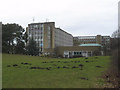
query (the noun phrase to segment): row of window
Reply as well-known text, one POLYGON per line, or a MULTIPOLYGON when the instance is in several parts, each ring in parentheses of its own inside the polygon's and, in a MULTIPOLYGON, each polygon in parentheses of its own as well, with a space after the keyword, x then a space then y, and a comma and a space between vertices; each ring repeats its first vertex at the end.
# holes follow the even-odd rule
POLYGON ((43 27, 43 24, 38 24, 40 25, 31 25, 28 27, 33 28, 38 28, 43 27))
POLYGON ((29 28, 29 30, 39 30, 37 31, 42 30, 43 30, 43 27, 40 27, 36 28, 29 28))
POLYGON ((32 34, 30 33, 35 34, 39 34, 37 35, 42 34, 43 34, 43 30, 37 31, 33 30, 29 30, 29 34, 32 34))

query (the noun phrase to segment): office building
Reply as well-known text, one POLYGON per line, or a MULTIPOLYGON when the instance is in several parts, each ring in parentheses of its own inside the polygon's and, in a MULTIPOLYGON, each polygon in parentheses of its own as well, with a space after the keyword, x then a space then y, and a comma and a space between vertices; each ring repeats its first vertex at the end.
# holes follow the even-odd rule
POLYGON ((33 40, 35 40, 39 49, 39 54, 55 56, 60 57, 83 57, 81 56, 85 57, 97 55, 103 55, 103 50, 101 48, 105 45, 107 45, 110 41, 110 36, 103 36, 99 35, 95 36, 82 36, 74 37, 73 39, 73 36, 60 28, 56 28, 55 26, 55 22, 46 22, 42 23, 34 23, 28 24, 27 30, 28 38, 28 43, 26 44, 29 44, 29 40, 33 38, 33 40))
POLYGON ((37 44, 38 49, 39 47, 39 52, 45 54, 50 54, 50 53, 54 54, 54 51, 56 47, 61 46, 73 46, 73 36, 70 34, 59 28, 57 28, 55 27, 55 23, 53 22, 46 22, 42 23, 34 23, 28 24, 27 30, 28 38, 28 43, 26 44, 29 44, 29 41, 32 37, 34 41, 35 40, 37 44))
POLYGON ((98 35, 96 36, 81 36, 75 37, 73 38, 74 46, 77 46, 81 44, 87 44, 92 43, 101 44, 103 46, 111 44, 110 43, 110 36, 104 36, 98 35))

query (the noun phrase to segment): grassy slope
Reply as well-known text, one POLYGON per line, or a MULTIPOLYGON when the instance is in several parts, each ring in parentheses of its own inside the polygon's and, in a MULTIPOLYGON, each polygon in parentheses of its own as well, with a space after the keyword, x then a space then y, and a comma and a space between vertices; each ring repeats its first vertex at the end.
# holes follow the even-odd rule
POLYGON ((93 58, 95 57, 91 57, 88 59, 83 58, 67 59, 60 59, 44 58, 32 56, 17 55, 3 54, 3 58, 2 62, 3 66, 3 88, 46 88, 44 87, 53 88, 93 88, 104 85, 103 84, 103 80, 99 78, 102 74, 102 72, 106 70, 108 67, 110 61, 108 56, 104 57, 102 56, 97 59, 93 58), (53 68, 50 70, 34 70, 28 69, 32 66, 48 67, 50 66, 53 68), (81 70, 78 68, 73 69, 70 67, 75 66, 79 66, 77 65, 82 64, 84 65, 83 70, 81 70), (64 69, 62 68, 58 69, 55 67, 60 66, 66 66, 69 65, 70 69, 64 69), (16 67, 7 67, 7 65, 12 65, 14 64, 18 64, 20 66, 16 67), (25 62, 32 63, 32 65, 22 65, 21 62, 25 62), (54 63, 40 63, 44 61, 48 61, 46 62, 55 61, 54 63), (85 77, 89 79, 87 80, 81 80, 80 77, 85 77), (103 68, 98 68, 94 66, 99 66, 97 65, 105 67, 103 68), (80 61, 79 63, 70 62, 70 61, 80 61), (69 61, 69 62, 70 63, 62 63, 65 61, 69 61), (93 62, 85 62, 86 60, 89 61, 95 61, 93 62), (58 66, 53 66, 53 64, 55 64, 58 66), (57 62, 58 60, 62 62, 57 62), (98 85, 98 86, 96 85, 97 83, 98 85))

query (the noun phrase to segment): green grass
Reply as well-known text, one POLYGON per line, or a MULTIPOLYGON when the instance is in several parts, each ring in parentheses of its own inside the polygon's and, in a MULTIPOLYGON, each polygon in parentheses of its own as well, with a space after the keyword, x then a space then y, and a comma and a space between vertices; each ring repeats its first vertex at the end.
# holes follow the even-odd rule
POLYGON ((2 84, 3 88, 95 88, 103 85, 104 84, 104 80, 100 78, 100 77, 106 69, 107 71, 110 61, 109 56, 96 56, 98 57, 97 59, 94 57, 90 57, 87 59, 83 58, 65 59, 46 58, 44 56, 44 58, 37 56, 33 56, 17 55, 3 54, 2 59, 3 75, 2 79, 2 84), (46 67, 52 67, 51 70, 43 69, 28 69, 33 66, 46 67), (83 70, 80 70, 80 68, 76 68, 72 69, 72 66, 78 66, 79 64, 83 64, 83 70), (33 64, 31 65, 22 65, 21 62, 25 62, 33 64), (63 67, 63 66, 67 66, 70 68, 63 68, 57 69, 56 67, 58 66, 63 67), (7 67, 7 65, 12 65, 14 64, 18 64, 18 66, 16 67, 10 66, 12 67, 7 67), (54 63, 41 63, 45 61, 48 62, 54 61, 54 63), (87 80, 82 80, 81 77, 84 77, 89 79, 87 80), (80 61, 79 63, 75 63, 70 61, 80 61), (104 68, 98 68, 95 66, 101 66, 104 68), (68 61, 70 63, 63 63, 64 61, 68 61), (84 62, 86 61, 94 61, 92 62, 84 62), (58 65, 56 66, 52 65, 54 64, 58 65), (61 62, 58 62, 59 61, 61 62))

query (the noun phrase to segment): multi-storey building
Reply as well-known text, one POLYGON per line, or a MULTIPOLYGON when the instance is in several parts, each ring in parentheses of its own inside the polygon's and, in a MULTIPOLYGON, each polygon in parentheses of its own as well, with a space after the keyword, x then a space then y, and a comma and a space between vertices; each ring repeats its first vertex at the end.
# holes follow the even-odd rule
POLYGON ((75 37, 73 38, 74 46, 77 46, 81 44, 94 43, 96 43, 96 37, 94 36, 77 36, 79 37, 75 37))
POLYGON ((74 46, 79 46, 77 45, 83 44, 94 43, 101 44, 103 46, 110 44, 110 36, 104 36, 99 35, 95 36, 81 36, 75 37, 73 38, 74 46))
POLYGON ((42 23, 34 23, 28 24, 27 32, 28 36, 28 44, 29 42, 29 41, 32 37, 34 41, 35 40, 37 44, 37 47, 39 47, 39 51, 42 53, 46 54, 47 52, 47 54, 52 52, 53 53, 54 53, 54 49, 59 46, 73 46, 73 36, 70 34, 66 32, 59 28, 55 28, 55 23, 53 22, 46 22, 42 23))
MULTIPOLYGON (((37 46, 39 49, 40 55, 41 53, 47 55, 49 55, 50 54, 63 57, 67 57, 82 56, 91 56, 97 53, 95 52, 97 51, 103 55, 101 50, 99 49, 103 46, 101 45, 105 45, 109 43, 110 41, 110 36, 103 36, 99 35, 95 36, 84 36, 74 37, 70 34, 59 28, 57 28, 55 27, 55 23, 53 22, 45 22, 43 23, 34 23, 28 24, 27 30, 28 38, 28 43, 26 44, 29 44, 29 40, 33 38, 34 42, 35 40, 37 44, 37 46), (73 46, 73 42, 74 40, 74 44, 73 46), (79 45, 82 44, 82 46, 79 45)), ((98 55, 100 55, 99 53, 98 55)))
POLYGON ((101 48, 104 53, 104 55, 109 55, 110 53, 111 37, 109 36, 104 36, 98 35, 96 36, 82 36, 74 37, 73 42, 74 42, 74 46, 79 46, 81 44, 98 44, 102 45, 102 48, 101 48))

